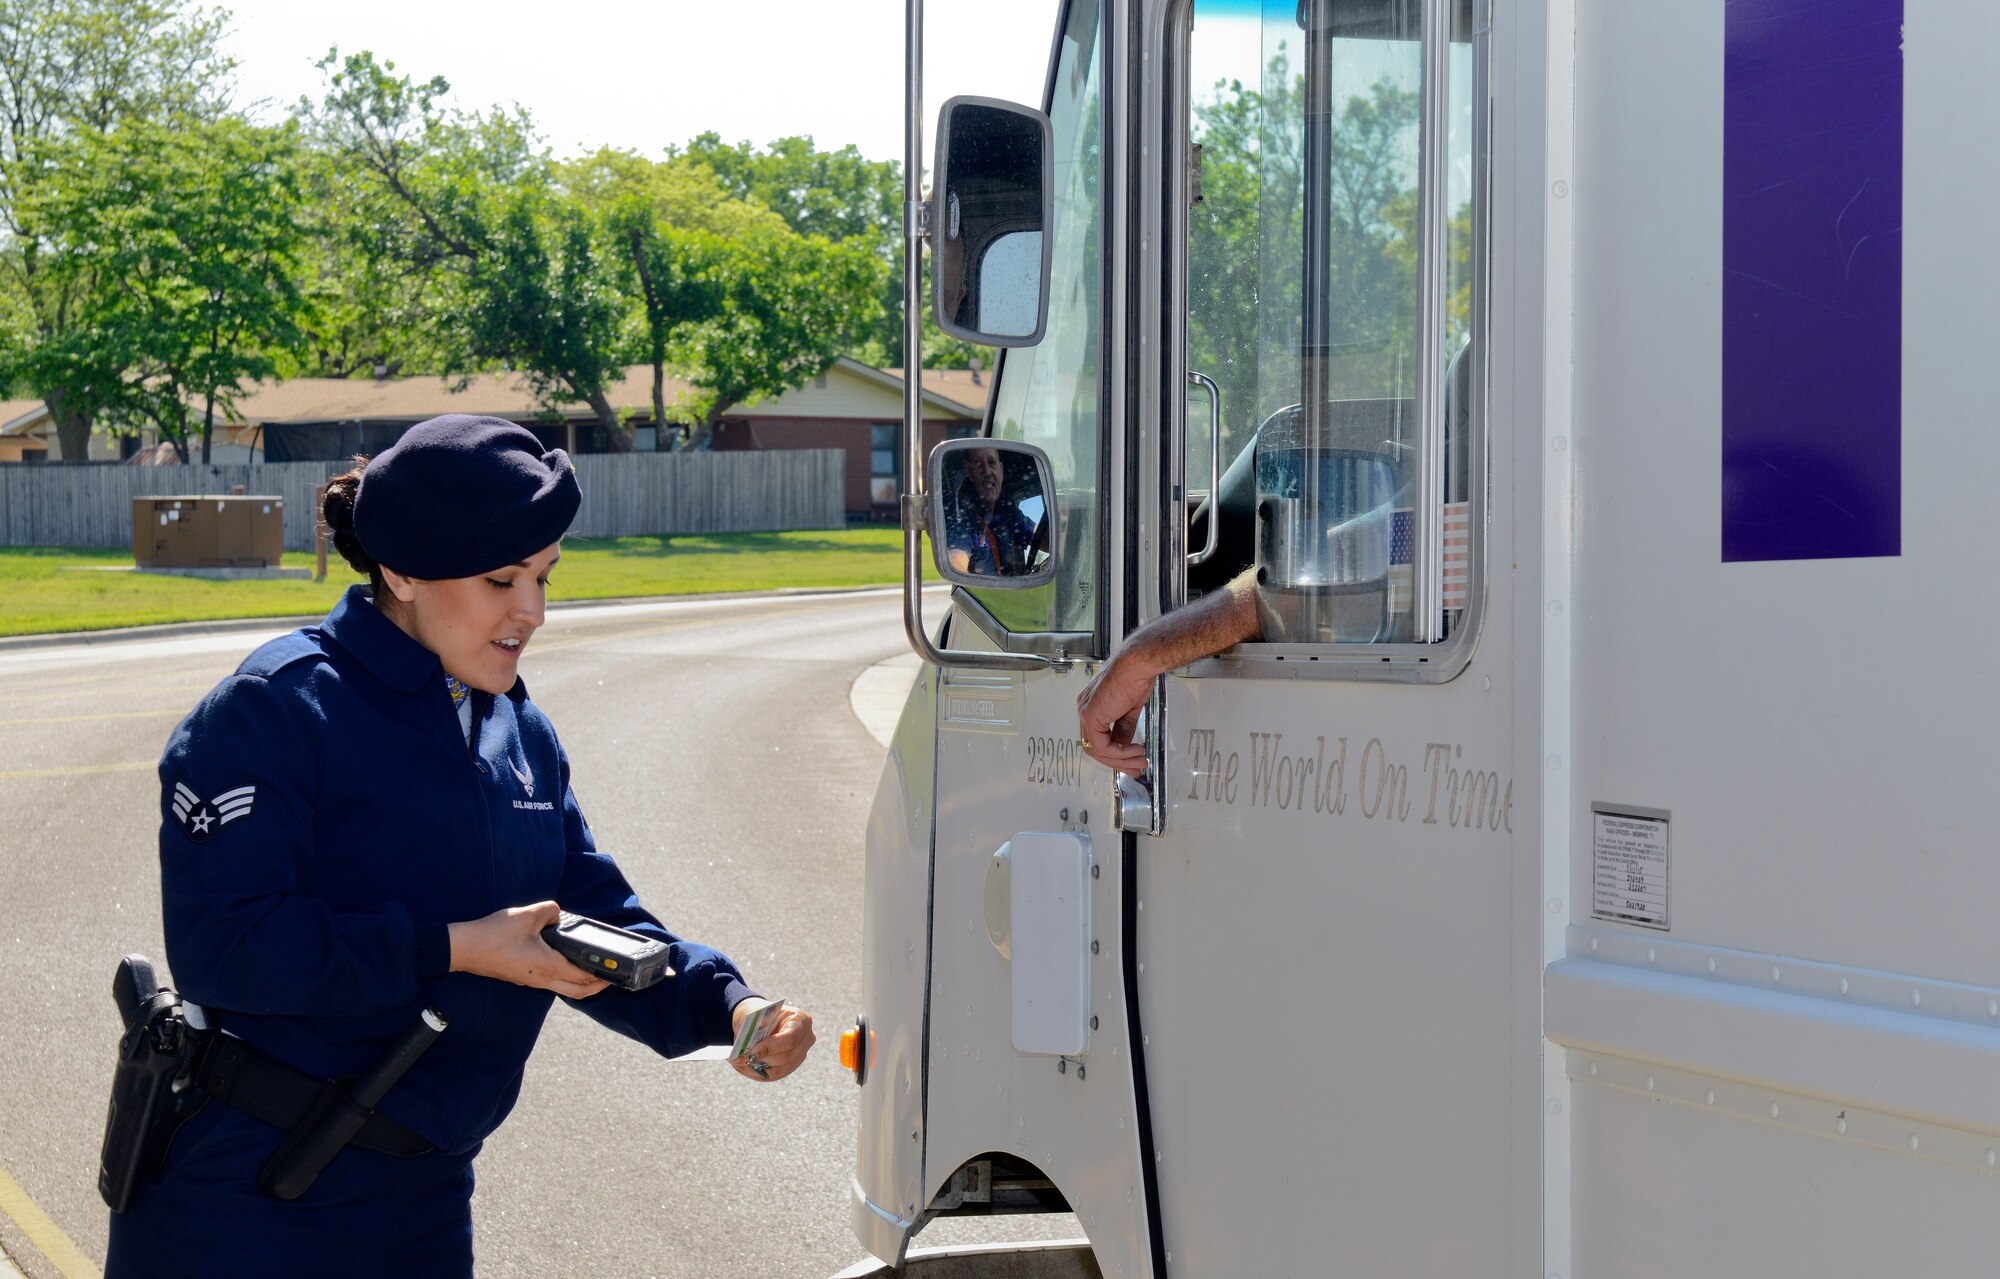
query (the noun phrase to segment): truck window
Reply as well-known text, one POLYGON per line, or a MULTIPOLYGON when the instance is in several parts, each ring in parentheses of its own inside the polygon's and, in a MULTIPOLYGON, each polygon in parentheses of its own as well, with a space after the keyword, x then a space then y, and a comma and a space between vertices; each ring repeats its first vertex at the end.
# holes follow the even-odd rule
MULTIPOLYGON (((1188 369, 1212 377, 1223 392, 1222 556, 1189 584, 1197 592, 1255 563, 1266 641, 1288 644, 1437 644, 1460 630, 1475 587, 1476 378, 1473 358, 1475 214, 1478 196, 1471 0, 1458 0, 1436 84, 1427 83, 1422 0, 1315 0, 1247 6, 1239 0, 1195 0, 1188 73, 1188 140, 1199 148, 1198 200, 1188 218, 1188 369)), ((1190 420, 1189 489, 1206 485, 1205 414, 1190 420)))
POLYGON ((1061 544, 1057 579, 1044 589, 973 593, 992 615, 1013 633, 1098 631, 1099 535, 1099 470, 1102 441, 1102 256, 1101 40, 1098 0, 1072 0, 1065 16, 1048 103, 1053 142, 1054 211, 1050 302, 1045 337, 1038 345, 1006 350, 996 368, 990 424, 993 436, 1035 443, 1049 455, 1057 492, 1061 544))

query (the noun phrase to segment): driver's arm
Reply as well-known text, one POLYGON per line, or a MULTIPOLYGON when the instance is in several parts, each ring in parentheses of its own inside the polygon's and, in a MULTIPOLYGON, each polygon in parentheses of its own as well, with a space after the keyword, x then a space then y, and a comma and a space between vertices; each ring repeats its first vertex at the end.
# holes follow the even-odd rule
POLYGON ((1113 769, 1135 775, 1145 768, 1144 747, 1133 740, 1138 713, 1149 698, 1154 680, 1165 672, 1262 636, 1255 600, 1255 567, 1247 569, 1222 588, 1135 631, 1084 688, 1078 698, 1080 730, 1086 754, 1113 769))

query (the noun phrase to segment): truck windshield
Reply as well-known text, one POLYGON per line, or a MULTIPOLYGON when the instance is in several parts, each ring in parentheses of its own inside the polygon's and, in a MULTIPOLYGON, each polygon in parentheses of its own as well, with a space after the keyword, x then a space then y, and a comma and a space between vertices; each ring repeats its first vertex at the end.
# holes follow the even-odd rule
POLYGON ((1056 488, 1061 541, 1057 579, 1047 588, 1015 592, 976 592, 984 606, 1014 632, 1084 632, 1097 630, 1099 461, 1102 433, 1102 255, 1101 41, 1098 0, 1074 0, 1068 7, 1048 105, 1052 128, 1054 201, 1051 288, 1046 335, 1039 345, 1007 350, 997 370, 991 434, 1036 444, 1049 454, 1056 488))

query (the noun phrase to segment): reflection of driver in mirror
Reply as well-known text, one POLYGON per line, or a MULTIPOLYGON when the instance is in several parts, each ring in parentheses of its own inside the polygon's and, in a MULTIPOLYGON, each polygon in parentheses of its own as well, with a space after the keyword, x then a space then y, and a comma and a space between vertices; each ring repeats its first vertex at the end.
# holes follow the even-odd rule
MULTIPOLYGON (((946 463, 946 480, 957 474, 957 483, 947 483, 945 521, 947 562, 956 571, 970 575, 1004 577, 1033 572, 1041 526, 1022 509, 1021 485, 1011 484, 1000 450, 984 446, 958 450, 946 463)), ((1035 505, 1043 505, 1038 495, 1032 498, 1035 505)))

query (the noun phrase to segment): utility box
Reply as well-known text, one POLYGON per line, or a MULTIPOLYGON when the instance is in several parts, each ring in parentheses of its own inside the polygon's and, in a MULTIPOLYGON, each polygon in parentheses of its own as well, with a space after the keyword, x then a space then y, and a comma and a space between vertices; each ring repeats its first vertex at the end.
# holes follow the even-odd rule
POLYGON ((132 532, 134 560, 140 568, 238 568, 277 567, 282 556, 284 505, 280 496, 141 497, 132 499, 132 532))

